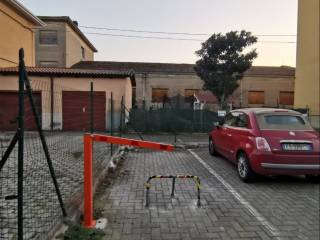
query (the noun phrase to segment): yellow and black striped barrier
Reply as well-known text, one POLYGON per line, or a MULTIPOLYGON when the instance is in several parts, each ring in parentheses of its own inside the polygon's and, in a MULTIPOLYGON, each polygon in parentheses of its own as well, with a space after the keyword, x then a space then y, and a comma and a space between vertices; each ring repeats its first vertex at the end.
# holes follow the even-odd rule
POLYGON ((200 197, 200 179, 198 176, 190 175, 166 175, 168 176, 162 175, 152 175, 154 176, 150 176, 145 184, 146 192, 146 207, 150 206, 149 205, 149 192, 150 186, 151 188, 150 181, 153 179, 164 179, 171 178, 173 179, 172 182, 171 197, 174 197, 175 186, 175 182, 176 178, 185 179, 192 179, 195 181, 197 190, 197 206, 199 207, 201 206, 200 197))

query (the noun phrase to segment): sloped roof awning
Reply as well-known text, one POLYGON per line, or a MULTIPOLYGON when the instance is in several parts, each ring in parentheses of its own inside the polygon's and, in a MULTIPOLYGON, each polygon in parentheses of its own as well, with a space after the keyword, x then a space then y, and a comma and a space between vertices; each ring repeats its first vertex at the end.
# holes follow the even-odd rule
MULTIPOLYGON (((60 68, 38 67, 26 67, 26 70, 29 76, 41 76, 64 77, 75 77, 82 78, 86 77, 91 78, 127 78, 127 77, 131 79, 132 86, 136 86, 135 79, 135 75, 133 71, 115 71, 103 70, 81 69, 60 68)), ((0 75, 18 75, 19 72, 18 67, 11 67, 7 68, 0 68, 0 75)))

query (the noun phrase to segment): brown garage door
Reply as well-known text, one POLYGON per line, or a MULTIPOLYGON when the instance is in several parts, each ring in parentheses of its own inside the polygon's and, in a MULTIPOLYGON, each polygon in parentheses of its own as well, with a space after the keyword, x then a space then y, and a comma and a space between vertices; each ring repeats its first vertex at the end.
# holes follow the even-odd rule
MULTIPOLYGON (((90 131, 90 92, 84 91, 64 91, 62 94, 62 107, 63 129, 69 131, 90 131)), ((100 131, 104 131, 105 129, 106 120, 105 116, 106 102, 105 92, 94 92, 94 129, 100 131)))
MULTIPOLYGON (((17 122, 16 120, 18 115, 18 92, 14 91, 8 92, 0 92, 0 131, 13 131, 17 129, 17 122)), ((36 126, 33 114, 32 113, 31 105, 29 103, 29 99, 26 95, 25 100, 25 130, 36 130, 36 126)), ((41 119, 41 94, 42 93, 38 92, 33 93, 36 108, 41 119)))

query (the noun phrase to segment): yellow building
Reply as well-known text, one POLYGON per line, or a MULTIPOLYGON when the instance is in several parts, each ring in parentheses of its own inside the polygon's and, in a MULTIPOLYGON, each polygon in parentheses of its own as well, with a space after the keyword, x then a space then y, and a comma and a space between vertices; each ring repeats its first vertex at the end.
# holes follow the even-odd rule
POLYGON ((25 54, 25 62, 27 66, 35 66, 35 46, 34 42, 35 34, 35 29, 38 27, 44 26, 44 23, 30 12, 23 6, 15 0, 1 0, 0 3, 0 67, 5 67, 16 66, 18 63, 18 51, 20 48, 24 48, 25 54))
POLYGON ((303 108, 308 107, 310 110, 310 120, 313 126, 320 128, 319 95, 319 27, 319 0, 299 0, 298 5, 298 25, 297 48, 296 73, 295 90, 295 108, 303 108))

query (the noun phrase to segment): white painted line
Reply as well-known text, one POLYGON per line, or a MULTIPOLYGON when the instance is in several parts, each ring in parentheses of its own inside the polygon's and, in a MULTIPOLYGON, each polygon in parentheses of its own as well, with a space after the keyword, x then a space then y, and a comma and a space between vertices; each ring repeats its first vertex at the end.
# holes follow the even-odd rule
POLYGON ((188 150, 211 174, 219 180, 224 186, 240 203, 244 205, 247 210, 260 222, 273 237, 277 237, 278 240, 280 235, 280 234, 278 230, 261 214, 244 198, 227 182, 214 170, 200 157, 194 152, 190 149, 188 149, 188 150))
POLYGON ((319 201, 316 200, 310 197, 307 197, 308 200, 314 203, 319 204, 319 201))

